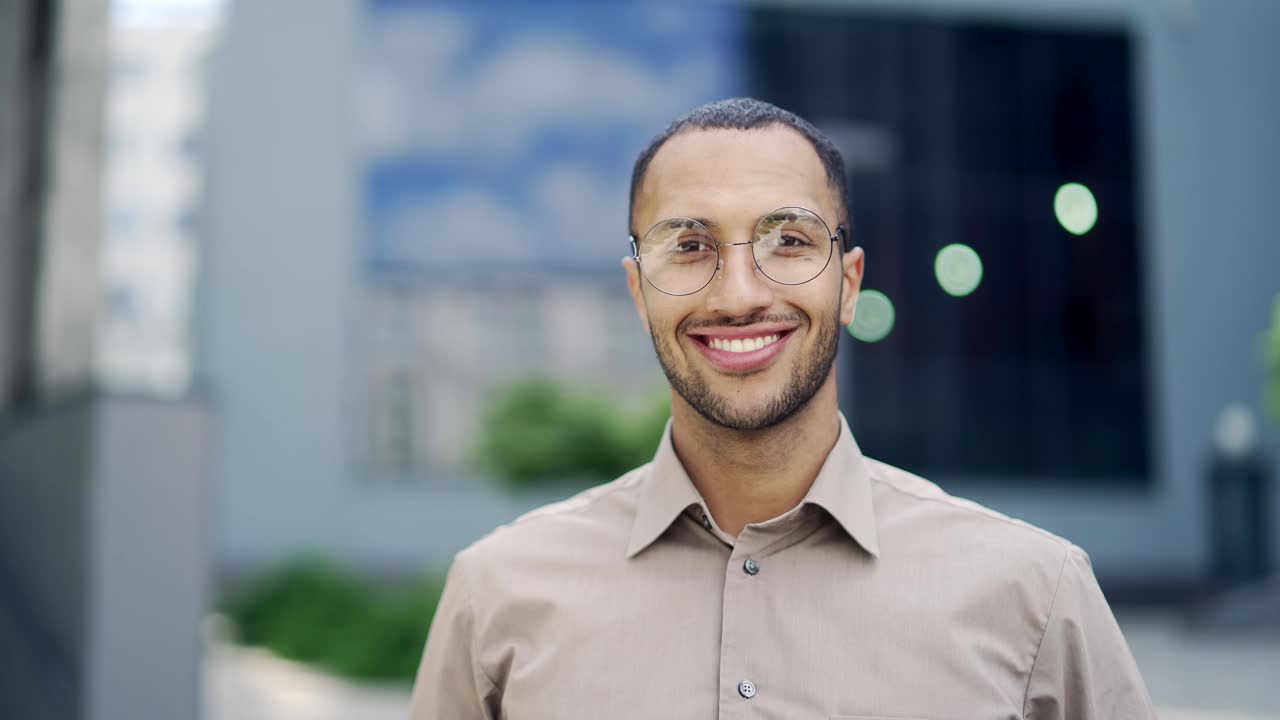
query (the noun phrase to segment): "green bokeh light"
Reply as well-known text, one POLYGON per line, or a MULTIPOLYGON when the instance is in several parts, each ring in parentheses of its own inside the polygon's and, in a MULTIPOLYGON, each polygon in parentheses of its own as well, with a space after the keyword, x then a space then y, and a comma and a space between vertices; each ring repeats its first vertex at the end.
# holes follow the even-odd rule
POLYGON ((887 336, 893 328, 895 321, 895 311, 892 303, 887 296, 877 290, 864 290, 859 293, 853 322, 848 326, 848 330, 853 337, 864 342, 878 342, 887 336))
POLYGON ((935 259, 935 275, 942 289, 950 295, 958 297, 969 295, 980 285, 983 275, 983 267, 981 259, 974 249, 964 244, 957 243, 946 246, 939 251, 935 259))
POLYGON ((1098 217, 1098 208, 1093 193, 1081 183, 1066 183, 1057 190, 1054 199, 1054 211, 1057 219, 1064 229, 1076 235, 1082 235, 1090 231, 1096 224, 1098 217))

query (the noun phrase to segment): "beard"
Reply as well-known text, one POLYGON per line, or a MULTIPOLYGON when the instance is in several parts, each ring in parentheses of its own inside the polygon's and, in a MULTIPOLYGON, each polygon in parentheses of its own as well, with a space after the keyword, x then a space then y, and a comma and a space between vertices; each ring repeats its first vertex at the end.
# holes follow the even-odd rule
MULTIPOLYGON (((670 339, 675 336, 664 326, 651 322, 651 335, 659 362, 673 389, 703 417, 717 426, 736 431, 756 431, 771 428, 790 418, 806 406, 822 387, 830 373, 837 353, 840 326, 837 309, 822 316, 817 324, 818 334, 813 349, 800 354, 785 385, 771 397, 752 407, 736 407, 723 395, 712 391, 706 379, 700 371, 691 367, 683 370, 677 367, 677 357, 670 339)), ((782 316, 755 317, 745 322, 722 324, 730 326, 759 322, 791 321, 795 318, 782 316)))

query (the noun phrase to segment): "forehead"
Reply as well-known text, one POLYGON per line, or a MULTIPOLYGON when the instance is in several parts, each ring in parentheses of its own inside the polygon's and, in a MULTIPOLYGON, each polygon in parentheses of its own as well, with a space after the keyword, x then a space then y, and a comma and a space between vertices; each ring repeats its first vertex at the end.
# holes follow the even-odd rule
POLYGON ((719 129, 686 131, 671 138, 654 155, 636 201, 637 223, 641 230, 656 221, 673 216, 704 217, 728 224, 752 222, 761 215, 778 207, 797 205, 807 207, 832 220, 834 198, 823 166, 815 150, 805 137, 789 127, 778 125, 750 130, 719 129))

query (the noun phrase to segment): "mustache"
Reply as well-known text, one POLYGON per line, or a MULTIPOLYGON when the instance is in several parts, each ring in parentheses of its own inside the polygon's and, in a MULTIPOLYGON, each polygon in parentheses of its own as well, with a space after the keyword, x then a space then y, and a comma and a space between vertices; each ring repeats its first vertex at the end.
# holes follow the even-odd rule
POLYGON ((682 330, 686 331, 703 328, 718 327, 741 327, 761 323, 800 323, 804 320, 800 314, 759 314, 740 318, 729 318, 710 320, 691 320, 683 326, 682 330))

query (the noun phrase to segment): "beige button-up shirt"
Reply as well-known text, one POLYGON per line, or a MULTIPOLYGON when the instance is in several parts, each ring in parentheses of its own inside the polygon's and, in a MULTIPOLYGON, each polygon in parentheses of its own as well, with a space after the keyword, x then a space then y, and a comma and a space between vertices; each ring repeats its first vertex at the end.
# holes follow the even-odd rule
POLYGON ((1062 718, 1108 720, 1155 718, 1147 689, 1095 578, 1086 552, 1062 538, 946 493, 930 482, 862 455, 842 417, 840 436, 806 497, 797 507, 767 522, 747 525, 736 539, 717 529, 672 447, 669 429, 651 463, 607 484, 522 516, 456 555, 426 646, 410 702, 412 720, 689 719, 887 719, 950 720, 1062 718))

